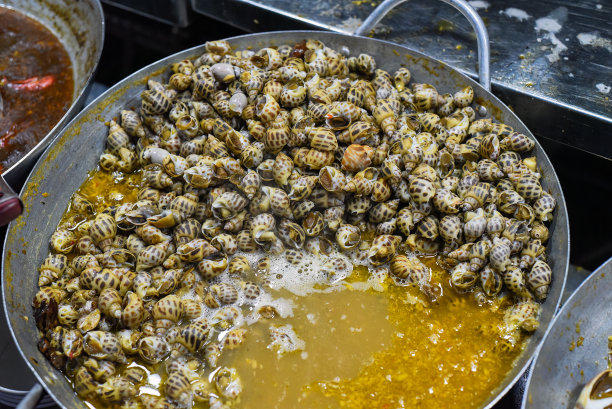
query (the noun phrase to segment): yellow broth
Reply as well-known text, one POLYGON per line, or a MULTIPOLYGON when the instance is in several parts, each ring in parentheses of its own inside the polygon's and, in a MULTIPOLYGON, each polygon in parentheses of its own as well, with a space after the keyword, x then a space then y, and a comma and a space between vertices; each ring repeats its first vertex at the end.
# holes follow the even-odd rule
MULTIPOLYGON (((243 391, 233 408, 401 408, 480 407, 501 382, 525 346, 522 339, 513 346, 503 338, 504 315, 510 301, 502 297, 480 305, 473 293, 460 294, 451 287, 448 273, 432 257, 421 259, 432 271, 432 284, 441 289, 441 294, 433 302, 416 287, 395 286, 388 277, 376 286, 369 281, 370 273, 366 266, 355 266, 351 275, 342 283, 329 286, 317 284, 310 288, 307 295, 281 288, 271 291, 271 296, 287 300, 294 305, 290 316, 260 320, 247 326, 248 333, 243 346, 223 352, 219 365, 236 368, 242 382, 243 391), (282 355, 270 348, 269 327, 290 324, 304 344, 302 349, 282 355)), ((96 212, 108 206, 135 200, 140 181, 140 173, 129 175, 97 171, 91 173, 78 192, 93 203, 96 212)), ((140 393, 163 393, 164 376, 160 366, 146 365, 137 358, 129 357, 134 365, 140 365, 148 371, 148 381, 140 389, 140 393)), ((85 403, 91 407, 101 408, 110 406, 98 400, 85 403)), ((209 408, 207 403, 195 402, 194 408, 209 408)), ((69 209, 64 219, 75 214, 69 209)), ((245 316, 249 313, 248 307, 243 307, 245 316)), ((201 376, 209 376, 211 367, 201 376)))
MULTIPOLYGON (((500 334, 486 329, 503 325, 503 306, 495 304, 480 306, 471 294, 458 294, 447 284, 446 272, 424 259, 435 270, 434 279, 443 286, 443 295, 434 303, 429 303, 418 288, 388 285, 383 292, 349 290, 293 298, 297 306, 294 317, 279 321, 291 324, 306 345, 304 351, 278 358, 274 352, 265 347, 269 342, 266 322, 253 324, 245 345, 224 357, 223 364, 238 368, 244 387, 240 408, 290 408, 294 407, 319 408, 432 408, 447 407, 476 408, 481 406, 503 379, 522 349, 522 343, 510 351, 504 350, 505 342, 500 334)), ((351 280, 359 282, 364 279, 366 267, 358 267, 351 280)))

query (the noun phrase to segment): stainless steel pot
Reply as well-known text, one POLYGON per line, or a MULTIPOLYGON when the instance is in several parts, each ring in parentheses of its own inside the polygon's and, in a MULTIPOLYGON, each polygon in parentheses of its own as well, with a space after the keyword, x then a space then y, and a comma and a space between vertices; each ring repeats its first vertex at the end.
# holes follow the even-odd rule
POLYGON ((535 359, 523 399, 522 408, 573 408, 584 385, 598 373, 607 369, 608 337, 612 335, 612 257, 591 274, 570 297, 557 315, 544 339, 535 359))
MULTIPOLYGON (((25 359, 39 380, 62 407, 69 408, 85 407, 59 372, 55 370, 37 348, 34 341, 39 338, 32 315, 31 301, 37 290, 37 268, 48 253, 48 240, 58 223, 72 194, 84 181, 88 171, 97 167, 99 155, 103 152, 108 131, 104 123, 126 107, 138 106, 140 93, 146 89, 146 80, 167 76, 167 68, 174 62, 198 56, 205 50, 200 46, 176 54, 150 65, 133 74, 106 92, 75 118, 47 150, 30 175, 22 192, 25 208, 23 216, 10 225, 4 247, 2 270, 5 308, 12 333, 25 359)), ((489 92, 488 75, 481 77, 482 85, 443 63, 403 46, 370 38, 315 31, 288 31, 247 35, 227 39, 237 49, 263 47, 301 41, 307 38, 317 39, 334 48, 348 47, 352 54, 367 53, 375 57, 380 68, 393 71, 403 64, 409 65, 414 81, 434 84, 441 92, 450 92, 471 84, 477 102, 497 119, 511 126, 517 131, 534 137, 510 109, 489 92)), ((554 275, 548 298, 542 307, 540 327, 530 338, 525 349, 503 381, 491 394, 484 407, 490 408, 509 390, 528 365, 555 313, 564 287, 569 257, 569 233, 568 218, 562 190, 552 165, 540 145, 536 142, 535 154, 542 170, 542 185, 558 200, 555 219, 550 227, 549 258, 554 275)), ((472 8, 462 1, 444 0, 460 8, 471 20, 482 34, 485 26, 472 8)), ((374 22, 396 1, 390 0, 380 5, 373 17, 364 24, 360 33, 366 33, 374 22)), ((488 73, 488 49, 481 49, 480 67, 488 73)), ((488 47, 485 35, 479 35, 479 45, 488 47)))
POLYGON ((0 178, 0 191, 3 195, 0 199, 0 225, 4 225, 19 214, 21 208, 19 201, 9 185, 20 186, 29 171, 40 155, 65 126, 81 109, 89 91, 89 87, 95 73, 102 52, 104 37, 104 16, 99 0, 0 0, 0 6, 7 7, 23 13, 37 20, 53 32, 66 49, 73 65, 74 89, 72 105, 61 119, 37 145, 23 156, 20 160, 5 171, 0 178))

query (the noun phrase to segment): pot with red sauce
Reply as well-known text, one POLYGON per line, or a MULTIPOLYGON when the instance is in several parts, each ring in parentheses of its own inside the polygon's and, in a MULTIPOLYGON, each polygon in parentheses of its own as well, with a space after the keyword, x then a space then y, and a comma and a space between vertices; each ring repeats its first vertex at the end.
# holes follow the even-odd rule
POLYGON ((46 135, 69 109, 72 103, 74 86, 72 64, 68 53, 57 37, 42 24, 18 11, 0 7, 0 167, 1 172, 13 165, 46 135))
POLYGON ((20 202, 9 186, 20 187, 36 160, 51 141, 82 107, 85 100, 102 51, 104 32, 104 18, 99 0, 0 0, 0 225, 5 224, 21 212, 20 202))

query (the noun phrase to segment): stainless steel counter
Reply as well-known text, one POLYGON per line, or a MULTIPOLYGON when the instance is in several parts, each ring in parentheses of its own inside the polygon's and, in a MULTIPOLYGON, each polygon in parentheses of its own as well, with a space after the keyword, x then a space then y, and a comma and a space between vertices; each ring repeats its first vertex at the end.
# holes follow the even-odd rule
MULTIPOLYGON (((612 143, 608 143, 607 138, 612 132, 612 27, 612 3, 608 0, 488 0, 469 1, 483 18, 489 31, 491 42, 493 91, 516 111, 519 116, 535 134, 553 135, 554 141, 612 159, 612 143)), ((321 0, 305 1, 283 0, 191 0, 194 10, 245 30, 254 32, 287 29, 320 29, 352 33, 381 0, 321 0)), ((451 7, 435 0, 412 0, 399 5, 376 27, 372 36, 406 45, 444 61, 474 76, 476 65, 476 39, 467 20, 451 7)))

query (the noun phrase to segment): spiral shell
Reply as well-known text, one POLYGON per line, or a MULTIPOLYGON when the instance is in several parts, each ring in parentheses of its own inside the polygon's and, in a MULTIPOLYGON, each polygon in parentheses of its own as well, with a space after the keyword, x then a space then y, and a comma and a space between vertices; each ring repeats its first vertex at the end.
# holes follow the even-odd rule
POLYGON ((118 338, 112 333, 104 331, 90 331, 85 334, 83 341, 83 347, 85 352, 89 355, 98 359, 102 359, 120 363, 126 363, 126 358, 118 338))
POLYGON ((63 304, 58 306, 57 315, 58 322, 62 325, 67 326, 65 327, 70 327, 74 326, 77 322, 79 318, 79 312, 72 305, 68 304, 63 304))
POLYGON ((542 222, 547 222, 551 221, 553 217, 552 214, 556 206, 556 201, 553 196, 546 192, 542 192, 542 195, 537 199, 533 205, 533 209, 537 218, 542 222))
POLYGON ((70 252, 76 243, 76 237, 73 232, 65 229, 57 229, 52 235, 50 239, 51 248, 56 252, 66 254, 70 252))
POLYGON ((451 282, 454 287, 460 290, 467 290, 473 287, 476 282, 478 275, 473 272, 469 267, 469 263, 463 262, 456 265, 451 271, 451 282))
POLYGON ((319 235, 325 226, 325 222, 322 214, 318 211, 314 211, 309 213, 302 221, 302 226, 305 234, 311 237, 319 235))
POLYGON ((408 284, 422 284, 428 282, 430 277, 430 270, 415 257, 408 257, 404 255, 397 255, 390 261, 390 272, 395 276, 403 280, 408 284))
POLYGON ((349 224, 342 224, 336 232, 336 242, 342 250, 349 250, 357 247, 361 240, 361 234, 360 230, 356 226, 349 224))
POLYGON ((259 98, 256 104, 256 114, 260 119, 264 123, 273 121, 277 116, 280 111, 280 107, 278 103, 271 95, 265 94, 259 98))
POLYGON ((244 343, 246 336, 247 330, 242 328, 233 329, 228 332, 223 342, 224 348, 229 349, 233 349, 238 347, 244 343))
POLYGON ((489 254, 489 258, 490 266, 496 271, 502 273, 505 271, 510 261, 509 259, 511 250, 510 245, 506 242, 501 240, 493 245, 489 254))
POLYGON ((151 312, 152 317, 155 321, 156 328, 164 330, 164 329, 168 329, 175 323, 179 321, 183 314, 183 302, 176 295, 168 295, 155 303, 151 312))
POLYGON ((261 293, 261 289, 259 287, 256 283, 249 281, 242 282, 241 286, 244 296, 246 299, 251 301, 255 300, 259 297, 261 293))
POLYGON ((443 189, 437 189, 433 197, 432 203, 436 208, 439 211, 446 214, 455 214, 459 212, 462 204, 462 200, 456 195, 449 190, 441 188, 443 189))
POLYGON ((485 266, 480 273, 480 283, 483 290, 487 296, 491 297, 497 295, 501 290, 503 283, 502 279, 499 274, 492 269, 488 266, 485 266))
MULTIPOLYGON (((318 177, 314 176, 301 176, 296 179, 293 179, 289 181, 290 190, 288 196, 291 201, 299 201, 309 197, 312 193, 315 186, 318 181, 318 177)), ((294 217, 296 217, 294 213, 294 217)))
POLYGON ((487 259, 490 249, 490 242, 486 240, 482 240, 475 243, 471 246, 469 255, 470 261, 469 267, 471 271, 476 272, 480 270, 486 263, 487 259))
POLYGON ((201 228, 201 224, 195 219, 189 218, 174 228, 173 233, 173 238, 176 244, 179 245, 185 244, 198 237, 200 233, 201 228))
POLYGON ((138 254, 136 261, 136 271, 144 270, 161 264, 164 260, 166 258, 169 245, 169 241, 167 241, 156 244, 147 247, 138 254))
POLYGON ((101 312, 111 317, 116 318, 120 318, 122 313, 121 311, 122 299, 119 293, 116 289, 108 287, 102 290, 99 296, 98 301, 98 305, 101 312))
POLYGON ((200 261, 197 265, 197 270, 201 277, 205 280, 211 280, 216 277, 223 272, 227 268, 228 264, 227 257, 217 257, 219 258, 207 259, 200 261))
POLYGON ((306 234, 303 228, 298 224, 287 219, 283 219, 279 224, 278 229, 278 236, 288 247, 293 248, 301 248, 305 242, 305 238, 306 234))
POLYGON ((457 107, 465 107, 471 104, 474 98, 474 92, 471 86, 466 86, 461 90, 457 92, 453 95, 453 101, 457 107))
POLYGON ((59 254, 51 254, 46 257, 39 269, 40 272, 38 282, 39 287, 42 287, 56 280, 63 274, 66 269, 68 265, 68 260, 65 255, 59 254))
POLYGON ((434 197, 436 190, 434 184, 429 180, 425 178, 421 177, 415 177, 410 183, 409 187, 409 191, 413 201, 416 203, 426 203, 434 197))
POLYGON ((479 208, 474 212, 469 212, 465 213, 464 236, 467 242, 472 242, 478 239, 485 232, 487 225, 487 220, 483 209, 479 208))
POLYGON ((530 201, 534 201, 540 198, 543 192, 542 188, 536 175, 532 173, 524 173, 518 180, 516 184, 516 192, 522 196, 525 200, 530 201))
POLYGON ((81 354, 83 350, 83 337, 80 331, 74 329, 70 329, 65 332, 62 337, 62 350, 65 356, 71 359, 75 358, 81 354))
POLYGON ((277 188, 266 186, 262 186, 261 191, 266 197, 269 203, 269 207, 272 213, 282 217, 293 218, 291 211, 290 202, 290 198, 284 190, 277 188))
POLYGON ((536 239, 532 239, 521 251, 521 257, 519 266, 523 269, 528 269, 532 267, 535 261, 536 257, 538 257, 543 253, 544 249, 542 245, 540 240, 536 239))
MULTIPOLYGON (((324 167, 332 164, 335 158, 333 151, 328 151, 312 148, 307 151, 304 158, 304 165, 313 170, 318 170, 324 167)), ((294 160, 297 165, 297 162, 294 158, 294 160)))
POLYGON ((366 145, 352 144, 347 147, 344 153, 341 163, 343 169, 350 172, 356 172, 364 169, 371 165, 374 152, 372 148, 366 145))
POLYGON ((439 220, 434 215, 429 215, 422 220, 417 227, 416 231, 418 235, 426 239, 430 240, 434 240, 438 237, 439 233, 439 220))
POLYGON ((514 304, 506 313, 504 319, 507 324, 510 328, 520 328, 526 331, 531 332, 535 331, 539 325, 539 321, 538 321, 541 305, 533 301, 527 300, 514 304))
POLYGON ((74 387, 77 394, 84 399, 89 399, 93 398, 97 396, 97 392, 98 384, 88 370, 82 365, 76 372, 74 376, 74 387))
POLYGON ((552 278, 552 270, 548 264, 540 260, 536 260, 531 269, 527 274, 526 281, 528 286, 533 292, 538 300, 542 301, 546 299, 552 278))
POLYGON ((401 233, 406 236, 410 235, 411 231, 414 227, 413 212, 408 208, 401 208, 397 214, 397 226, 401 233))
POLYGON ((535 142, 529 137, 523 134, 513 132, 513 133, 505 137, 500 141, 500 145, 503 150, 509 150, 522 153, 523 152, 527 152, 533 149, 535 142))
POLYGON ((225 397, 229 399, 235 399, 241 394, 242 390, 242 384, 239 378, 235 369, 233 368, 222 367, 221 369, 217 371, 214 378, 214 382, 218 393, 225 397))
POLYGON ((163 91, 163 86, 160 85, 162 89, 150 89, 142 92, 141 96, 142 100, 142 110, 147 114, 162 114, 166 112, 170 109, 171 105, 171 99, 167 93, 163 91))
POLYGON ((144 361, 150 364, 156 364, 162 361, 170 352, 170 346, 163 337, 151 335, 153 336, 145 336, 138 341, 138 354, 144 361))
POLYGON ((376 236, 368 252, 368 258, 373 265, 380 265, 389 261, 395 254, 399 245, 402 240, 400 236, 386 235, 376 236))
POLYGON ((464 203, 463 208, 464 211, 476 210, 478 208, 483 206, 485 202, 489 197, 490 185, 484 182, 478 182, 478 183, 471 185, 467 190, 463 196, 464 203))
POLYGON ((296 107, 303 103, 307 95, 307 91, 306 87, 302 85, 301 81, 298 79, 292 79, 287 81, 283 87, 279 98, 280 102, 284 107, 291 108, 296 107))
POLYGON ((123 402, 129 400, 137 395, 137 390, 133 384, 128 380, 122 377, 114 377, 116 378, 111 378, 98 387, 97 392, 98 395, 103 401, 113 403, 123 402))
POLYGON ((205 322, 194 322, 182 328, 179 332, 179 336, 177 337, 177 341, 187 348, 190 352, 194 353, 200 351, 212 335, 213 328, 205 322))
POLYGON ((205 258, 217 255, 219 251, 215 247, 211 245, 209 241, 202 239, 194 239, 186 243, 178 246, 176 252, 180 259, 187 262, 196 262, 201 260, 205 258))
POLYGON ((255 242, 259 244, 263 244, 267 242, 274 241, 276 240, 276 235, 274 231, 276 226, 276 222, 274 218, 271 214, 266 213, 262 213, 254 217, 251 222, 251 227, 252 237, 255 242))
POLYGON ((232 285, 227 283, 220 283, 214 285, 210 287, 210 290, 215 296, 221 304, 232 304, 238 301, 238 292, 236 288, 232 285))
POLYGON ((215 217, 221 220, 227 220, 235 216, 239 212, 247 206, 248 200, 236 192, 225 192, 216 199, 212 204, 212 212, 215 217))
POLYGON ((228 266, 228 271, 230 275, 235 276, 244 276, 252 271, 251 266, 248 260, 245 256, 236 256, 231 259, 228 266))

